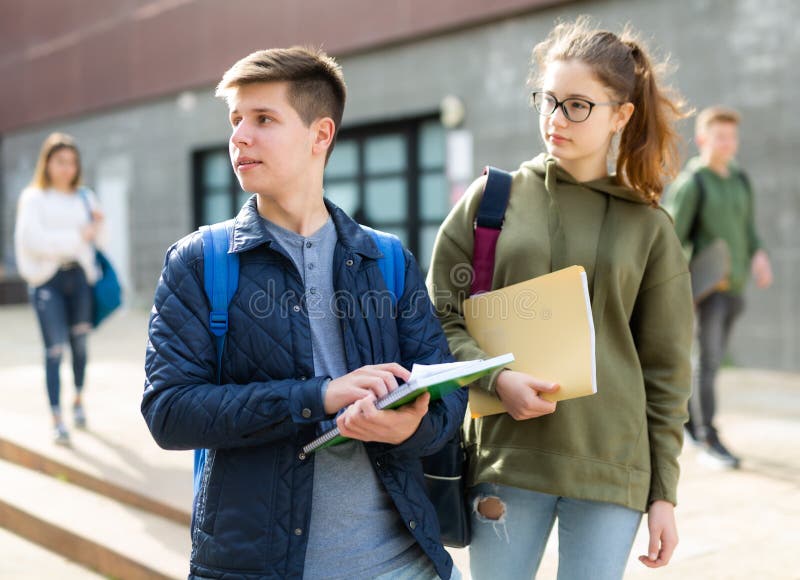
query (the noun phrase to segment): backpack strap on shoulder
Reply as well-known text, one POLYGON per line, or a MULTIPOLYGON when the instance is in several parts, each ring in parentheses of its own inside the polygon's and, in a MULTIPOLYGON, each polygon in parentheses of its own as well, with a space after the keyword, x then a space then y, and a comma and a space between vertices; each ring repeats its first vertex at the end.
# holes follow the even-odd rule
POLYGON ((404 294, 405 272, 405 256, 402 243, 397 236, 370 228, 364 225, 360 226, 372 236, 383 256, 377 260, 388 291, 391 293, 395 305, 404 294))
POLYGON ((694 216, 689 230, 688 239, 691 243, 693 248, 693 253, 697 244, 697 240, 699 235, 702 218, 702 212, 705 201, 705 186, 698 170, 693 173, 693 179, 698 195, 694 216))
POLYGON ((215 336, 217 349, 217 383, 221 381, 221 365, 225 339, 228 329, 228 309, 230 302, 238 287, 239 262, 238 255, 228 252, 230 238, 233 232, 233 219, 200 228, 203 239, 204 265, 204 289, 210 305, 209 326, 211 333, 215 336))
MULTIPOLYGON (((222 358, 228 326, 228 309, 230 302, 238 287, 239 263, 239 255, 227 252, 233 232, 234 219, 227 221, 200 227, 203 244, 204 274, 204 290, 210 305, 209 328, 215 338, 217 361, 217 384, 221 383, 222 367, 222 358)), ((199 490, 207 456, 207 449, 196 449, 194 455, 194 466, 193 489, 195 496, 199 490)))
POLYGON ((484 173, 487 177, 482 198, 476 214, 473 256, 473 279, 471 287, 471 295, 491 290, 492 279, 494 270, 496 244, 503 226, 504 218, 510 195, 512 180, 512 174, 491 166, 486 166, 484 173))

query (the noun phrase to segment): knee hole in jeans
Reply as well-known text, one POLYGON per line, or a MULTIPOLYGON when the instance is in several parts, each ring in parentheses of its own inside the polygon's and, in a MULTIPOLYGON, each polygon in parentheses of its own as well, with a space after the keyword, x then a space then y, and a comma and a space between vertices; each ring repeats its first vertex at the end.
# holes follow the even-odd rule
POLYGON ((46 349, 46 357, 49 359, 60 359, 63 354, 65 346, 64 344, 56 344, 46 349))
POLYGON ((497 521, 501 521, 505 515, 506 511, 506 506, 497 496, 480 496, 476 498, 474 508, 478 515, 488 520, 497 521))
POLYGON ((89 334, 92 329, 92 325, 88 322, 83 322, 72 326, 70 330, 72 336, 77 337, 83 336, 89 334))

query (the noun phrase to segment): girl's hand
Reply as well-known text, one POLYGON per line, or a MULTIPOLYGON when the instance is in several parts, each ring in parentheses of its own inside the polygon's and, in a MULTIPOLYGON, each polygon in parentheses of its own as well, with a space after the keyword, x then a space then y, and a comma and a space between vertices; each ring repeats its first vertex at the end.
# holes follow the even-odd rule
POLYGON ((652 503, 648 511, 648 527, 650 536, 648 554, 639 556, 639 560, 647 567, 654 568, 667 566, 678 543, 677 528, 674 515, 674 505, 664 500, 657 500, 652 503))
POLYGON ((560 387, 556 384, 542 381, 524 373, 504 369, 497 377, 495 389, 508 414, 518 421, 533 418, 552 413, 556 410, 556 403, 543 400, 539 397, 540 392, 553 393, 560 387))

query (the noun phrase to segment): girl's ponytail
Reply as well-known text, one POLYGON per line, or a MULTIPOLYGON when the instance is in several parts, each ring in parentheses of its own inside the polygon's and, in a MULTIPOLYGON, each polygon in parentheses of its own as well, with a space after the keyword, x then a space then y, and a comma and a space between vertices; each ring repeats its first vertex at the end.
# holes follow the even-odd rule
POLYGON ((622 41, 629 50, 634 63, 635 85, 629 100, 634 106, 633 114, 623 131, 620 139, 616 165, 618 175, 631 187, 640 193, 653 204, 657 204, 663 189, 664 179, 673 177, 679 169, 680 158, 678 149, 679 137, 675 129, 675 121, 686 116, 682 110, 683 101, 678 98, 671 98, 658 85, 658 74, 644 50, 635 39, 627 39, 622 41))

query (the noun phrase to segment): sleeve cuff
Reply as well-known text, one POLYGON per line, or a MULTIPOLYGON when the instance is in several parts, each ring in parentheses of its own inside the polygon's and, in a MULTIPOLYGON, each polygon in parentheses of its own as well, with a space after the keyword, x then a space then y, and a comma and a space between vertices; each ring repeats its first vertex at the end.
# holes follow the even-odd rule
POLYGON ((324 407, 324 394, 331 377, 320 376, 305 380, 299 379, 291 391, 289 406, 291 415, 293 422, 300 424, 315 423, 327 418, 324 407))

